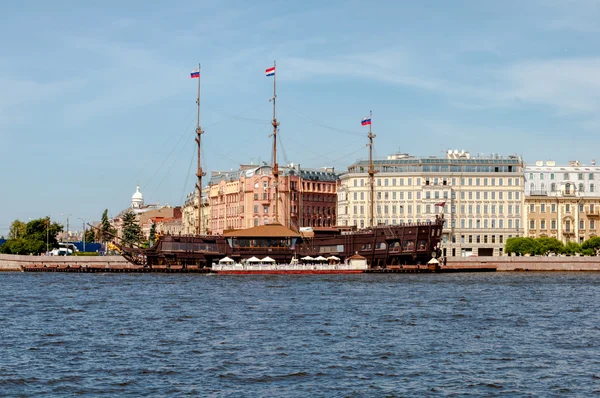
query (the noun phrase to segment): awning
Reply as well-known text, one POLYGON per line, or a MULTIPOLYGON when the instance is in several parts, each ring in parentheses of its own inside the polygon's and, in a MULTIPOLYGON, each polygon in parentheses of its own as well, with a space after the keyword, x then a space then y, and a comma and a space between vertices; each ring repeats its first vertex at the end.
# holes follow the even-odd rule
POLYGON ((301 260, 306 261, 314 260, 314 258, 310 256, 304 256, 306 257, 302 257, 301 260))
POLYGON ((275 261, 275 260, 267 256, 267 257, 264 258, 260 261, 265 262, 274 263, 275 261))
POLYGON ((219 260, 219 262, 220 264, 225 263, 232 263, 236 262, 232 259, 228 257, 225 257, 219 260))
POLYGON ((322 256, 318 256, 318 257, 314 259, 317 261, 324 261, 328 260, 326 258, 322 256))
POLYGON ((247 263, 257 263, 262 261, 256 257, 255 258, 254 256, 246 260, 247 263))
POLYGON ((338 261, 341 259, 335 256, 331 256, 326 258, 328 259, 326 260, 331 260, 338 261))

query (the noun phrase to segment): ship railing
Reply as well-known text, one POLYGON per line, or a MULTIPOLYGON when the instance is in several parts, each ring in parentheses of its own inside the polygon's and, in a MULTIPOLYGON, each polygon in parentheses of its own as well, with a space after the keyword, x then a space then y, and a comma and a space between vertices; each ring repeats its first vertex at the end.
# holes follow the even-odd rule
POLYGON ((307 263, 305 264, 212 264, 212 270, 215 271, 311 271, 318 270, 322 271, 345 270, 361 270, 366 268, 360 265, 342 264, 335 264, 307 263))

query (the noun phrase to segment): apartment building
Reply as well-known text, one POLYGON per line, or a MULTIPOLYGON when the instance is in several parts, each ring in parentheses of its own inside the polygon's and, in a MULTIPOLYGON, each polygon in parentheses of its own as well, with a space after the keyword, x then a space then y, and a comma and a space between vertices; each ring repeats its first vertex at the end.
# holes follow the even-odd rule
POLYGON ((600 192, 598 188, 600 181, 600 169, 593 160, 589 165, 583 165, 578 161, 572 161, 567 165, 558 165, 553 161, 538 161, 533 165, 526 165, 525 170, 525 205, 526 215, 525 232, 527 236, 534 237, 544 236, 557 238, 564 243, 571 242, 581 243, 594 236, 598 236, 600 217, 600 192))
MULTIPOLYGON (((389 225, 404 224, 432 220, 443 211, 446 220, 442 249, 446 256, 481 256, 502 255, 506 238, 523 235, 524 207, 524 163, 518 156, 503 157, 495 154, 472 156, 466 151, 449 150, 445 157, 416 157, 405 154, 395 154, 380 160, 374 160, 375 178, 374 218, 377 224, 389 225)), ((348 172, 341 176, 338 191, 338 224, 344 226, 369 227, 369 180, 368 175, 369 161, 360 160, 348 167, 348 172)))
POLYGON ((279 167, 277 213, 275 217, 275 182, 270 165, 264 164, 260 166, 254 165, 241 165, 239 170, 227 172, 212 172, 208 197, 210 202, 210 230, 214 233, 222 233, 227 230, 247 228, 277 222, 297 230, 301 227, 310 226, 330 227, 336 224, 337 176, 333 169, 307 169, 293 164, 279 167))
POLYGON ((209 234, 210 212, 210 203, 208 199, 209 191, 209 186, 202 188, 202 197, 201 208, 202 224, 198 232, 198 206, 200 206, 200 201, 197 190, 188 194, 182 208, 182 234, 188 235, 201 234, 209 234))

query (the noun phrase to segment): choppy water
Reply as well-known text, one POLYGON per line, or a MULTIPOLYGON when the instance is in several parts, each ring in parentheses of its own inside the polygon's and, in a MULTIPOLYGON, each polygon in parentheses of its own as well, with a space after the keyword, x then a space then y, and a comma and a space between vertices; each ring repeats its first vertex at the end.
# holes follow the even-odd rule
POLYGON ((5 396, 276 396, 499 396, 589 396, 600 392, 600 273, 510 274, 303 276, 233 276, 124 274, 40 274, 0 273, 0 395, 5 396))

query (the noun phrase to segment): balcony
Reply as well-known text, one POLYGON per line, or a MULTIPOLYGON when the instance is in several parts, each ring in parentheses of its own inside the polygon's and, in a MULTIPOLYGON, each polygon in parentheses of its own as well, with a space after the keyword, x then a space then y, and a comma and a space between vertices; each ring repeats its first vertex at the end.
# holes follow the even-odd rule
POLYGON ((530 196, 546 196, 548 195, 548 191, 546 190, 532 190, 534 191, 530 191, 530 196))
POLYGON ((600 217, 600 210, 596 209, 592 209, 594 210, 589 210, 586 214, 588 218, 596 218, 600 217))

